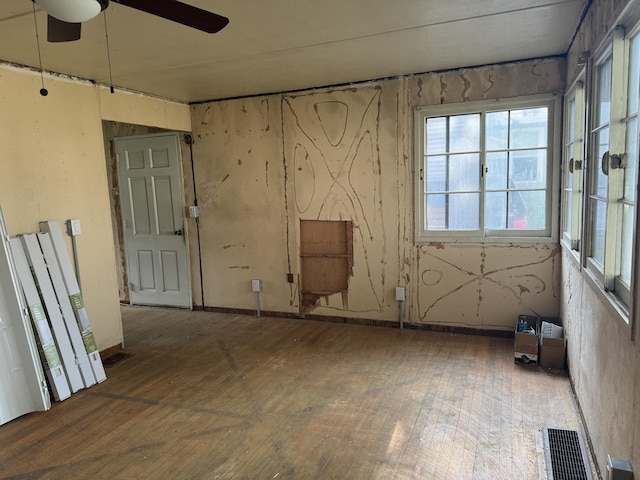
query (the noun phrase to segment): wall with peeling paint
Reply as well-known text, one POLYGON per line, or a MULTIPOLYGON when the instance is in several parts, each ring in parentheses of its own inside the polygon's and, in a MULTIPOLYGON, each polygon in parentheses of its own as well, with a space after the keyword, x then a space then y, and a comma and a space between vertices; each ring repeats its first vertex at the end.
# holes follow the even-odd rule
MULTIPOLYGON (((295 313, 305 310, 320 315, 391 321, 398 321, 395 285, 407 286, 406 322, 511 331, 519 314, 559 315, 559 250, 555 244, 415 244, 413 214, 413 109, 418 106, 562 91, 564 87, 564 60, 554 58, 379 81, 346 87, 208 103, 192 106, 196 192, 201 209, 201 234, 205 306, 244 309, 255 309, 255 295, 251 291, 250 279, 263 278, 262 308, 269 311, 295 313), (346 294, 326 295, 313 305, 302 308, 298 287, 300 268, 299 220, 349 220, 353 222, 353 271, 346 294), (287 283, 287 273, 293 273, 294 283, 287 283)), ((199 282, 197 256, 192 254, 195 285, 199 282)))
POLYGON ((107 89, 61 76, 44 77, 50 95, 43 97, 38 93, 41 87, 39 73, 0 64, 0 120, 0 202, 11 235, 38 231, 38 221, 55 220, 63 224, 68 217, 81 219, 82 232, 77 241, 83 293, 98 346, 102 350, 120 344, 123 340, 115 259, 103 134, 102 119, 190 130, 189 106, 134 94, 118 92, 112 95, 107 89))
MULTIPOLYGON (((572 254, 565 250, 562 255, 561 316, 564 322, 568 339, 567 348, 567 358, 576 395, 583 414, 596 459, 601 471, 606 475, 607 455, 631 460, 637 477, 640 471, 640 415, 637 410, 640 403, 640 348, 638 344, 638 288, 634 287, 635 314, 631 320, 636 332, 623 321, 601 291, 594 284, 572 254)), ((593 58, 611 28, 624 23, 620 16, 629 2, 624 0, 594 0, 568 54, 567 84, 573 82, 583 66, 578 64, 579 57, 593 58)), ((639 268, 636 254, 636 273, 639 268)))

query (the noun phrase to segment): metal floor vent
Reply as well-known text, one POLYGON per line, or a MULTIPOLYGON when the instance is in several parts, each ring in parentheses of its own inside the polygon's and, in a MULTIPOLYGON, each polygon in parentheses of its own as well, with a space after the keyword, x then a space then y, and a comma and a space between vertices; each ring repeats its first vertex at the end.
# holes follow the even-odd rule
POLYGON ((592 480, 592 478, 585 447, 578 432, 574 430, 567 430, 544 427, 543 430, 545 455, 548 477, 549 480, 592 480))

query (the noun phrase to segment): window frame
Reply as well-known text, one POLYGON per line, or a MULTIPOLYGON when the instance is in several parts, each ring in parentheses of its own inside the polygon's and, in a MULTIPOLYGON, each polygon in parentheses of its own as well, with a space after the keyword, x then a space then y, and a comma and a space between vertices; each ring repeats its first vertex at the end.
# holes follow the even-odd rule
MULTIPOLYGON (((630 312, 632 304, 632 284, 620 280, 620 247, 622 240, 622 200, 624 196, 624 168, 612 168, 610 161, 607 174, 607 187, 605 207, 606 215, 604 233, 603 266, 593 256, 593 228, 592 201, 594 184, 605 160, 600 157, 596 137, 602 126, 597 124, 598 78, 598 67, 611 58, 611 76, 610 111, 608 123, 609 139, 607 150, 610 154, 626 154, 626 146, 629 44, 633 35, 625 35, 624 27, 617 27, 603 44, 595 58, 592 70, 593 86, 590 92, 594 106, 588 127, 589 157, 590 163, 585 184, 585 209, 584 236, 585 240, 584 265, 587 272, 598 288, 604 293, 626 324, 630 323, 630 312)), ((635 257, 635 237, 632 249, 632 257, 635 257)), ((632 258, 632 283, 634 266, 636 259, 632 258)))
POLYGON ((583 199, 584 191, 583 187, 586 159, 585 150, 586 146, 585 131, 587 124, 586 114, 587 112, 585 79, 586 75, 585 68, 583 68, 572 85, 564 96, 563 117, 562 185, 560 242, 579 264, 580 260, 583 218, 583 199), (567 219, 567 204, 569 195, 571 206, 571 218, 567 219), (572 119, 569 107, 573 103, 574 107, 572 119))
POLYGON ((458 103, 417 107, 414 111, 415 171, 414 179, 415 211, 415 243, 422 243, 436 241, 457 243, 461 242, 478 243, 557 243, 559 226, 559 203, 560 175, 559 170, 561 146, 561 96, 554 93, 458 103), (486 166, 485 127, 485 116, 487 112, 514 110, 536 107, 548 107, 546 185, 546 211, 545 228, 541 230, 493 230, 485 227, 484 216, 486 192, 486 175, 481 174, 480 183, 480 209, 479 216, 480 228, 476 230, 428 230, 424 228, 425 220, 425 185, 424 164, 425 127, 427 118, 438 117, 448 117, 457 115, 478 113, 482 115, 480 131, 480 168, 484 173, 486 166))

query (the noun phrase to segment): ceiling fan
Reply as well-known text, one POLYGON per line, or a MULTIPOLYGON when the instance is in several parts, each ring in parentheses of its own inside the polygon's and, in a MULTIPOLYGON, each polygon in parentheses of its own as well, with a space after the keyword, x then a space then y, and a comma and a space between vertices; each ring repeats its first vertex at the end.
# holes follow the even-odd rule
MULTIPOLYGON (((48 27, 47 38, 49 42, 65 42, 79 40, 81 32, 81 23, 94 17, 107 8, 110 0, 33 0, 33 2, 48 13, 48 27)), ((113 2, 164 18, 171 21, 209 33, 217 33, 229 23, 229 18, 174 0, 112 0, 113 2)))

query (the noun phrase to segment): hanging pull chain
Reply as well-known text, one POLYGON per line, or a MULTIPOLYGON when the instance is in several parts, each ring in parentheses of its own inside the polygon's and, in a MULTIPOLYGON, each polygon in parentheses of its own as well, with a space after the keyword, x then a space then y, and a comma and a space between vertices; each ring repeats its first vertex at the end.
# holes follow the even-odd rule
POLYGON ((33 15, 35 27, 36 39, 38 56, 42 88, 40 89, 40 93, 43 97, 48 95, 48 91, 45 87, 44 83, 44 79, 42 63, 40 44, 36 13, 35 4, 36 3, 32 2, 33 11, 33 15))
POLYGON ((110 54, 109 37, 108 32, 106 12, 106 8, 103 13, 105 32, 107 55, 109 73, 110 89, 110 93, 113 94, 114 90, 112 74, 112 70, 110 54))

